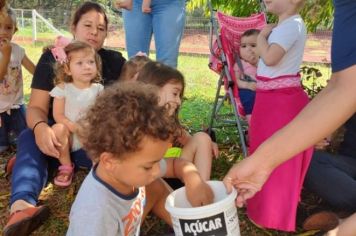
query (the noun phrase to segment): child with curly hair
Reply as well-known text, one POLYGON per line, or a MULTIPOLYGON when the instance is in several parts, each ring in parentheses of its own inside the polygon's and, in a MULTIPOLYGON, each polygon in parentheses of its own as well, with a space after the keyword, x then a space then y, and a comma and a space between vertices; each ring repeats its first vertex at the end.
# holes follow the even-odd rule
POLYGON ((59 166, 57 175, 53 181, 57 186, 66 187, 70 185, 72 181, 73 171, 73 165, 70 156, 70 152, 78 150, 82 147, 75 134, 77 127, 76 121, 85 113, 87 109, 95 100, 98 94, 103 90, 103 86, 98 83, 101 79, 100 71, 101 65, 100 57, 91 46, 85 43, 77 41, 73 41, 62 49, 59 47, 51 49, 57 59, 56 68, 55 87, 49 94, 54 97, 53 106, 53 116, 56 123, 52 127, 56 137, 60 144, 60 154, 58 158, 61 165, 59 166))
POLYGON ((173 138, 176 134, 177 122, 170 118, 167 107, 160 106, 156 87, 138 82, 124 82, 114 84, 105 90, 97 99, 94 105, 89 110, 84 118, 79 121, 78 135, 85 149, 95 164, 93 168, 84 181, 77 195, 70 214, 70 223, 67 236, 76 235, 139 235, 141 222, 151 210, 170 225, 173 225, 170 216, 163 206, 169 191, 159 178, 163 175, 167 177, 178 177, 184 181, 188 198, 193 206, 201 206, 211 203, 213 199, 213 194, 210 188, 201 178, 193 164, 183 159, 162 159, 173 138), (111 114, 106 117, 102 114, 111 114))
MULTIPOLYGON (((142 69, 139 74, 137 80, 146 83, 158 86, 159 88, 160 105, 169 107, 171 117, 178 121, 178 117, 179 109, 181 105, 185 87, 185 83, 183 75, 178 70, 159 62, 152 62, 147 63, 142 69)), ((178 126, 180 136, 175 139, 173 143, 174 148, 169 150, 165 156, 168 157, 180 157, 195 164, 200 174, 204 180, 209 180, 211 172, 212 160, 214 156, 218 156, 218 145, 212 141, 208 134, 201 132, 191 135, 181 126, 178 126)))

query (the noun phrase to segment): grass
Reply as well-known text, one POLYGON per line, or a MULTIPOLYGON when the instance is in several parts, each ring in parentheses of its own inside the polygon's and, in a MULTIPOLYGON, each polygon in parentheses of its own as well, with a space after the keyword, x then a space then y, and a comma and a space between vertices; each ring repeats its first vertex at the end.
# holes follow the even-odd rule
MULTIPOLYGON (((200 130, 208 125, 212 104, 214 99, 218 75, 208 69, 207 65, 209 60, 205 57, 198 57, 182 55, 179 58, 179 68, 185 76, 186 80, 186 84, 185 101, 181 110, 180 117, 183 123, 193 132, 200 130)), ((68 216, 71 205, 86 173, 81 170, 75 177, 74 182, 69 188, 65 189, 57 188, 50 184, 42 193, 40 199, 41 203, 49 205, 52 212, 50 219, 32 235, 64 235, 68 224, 68 216)), ((241 158, 241 152, 239 147, 236 142, 237 136, 233 128, 226 128, 218 131, 218 142, 220 150, 220 157, 214 161, 213 166, 212 179, 216 179, 221 180, 232 165, 241 158)), ((3 168, 0 168, 0 233, 7 220, 8 210, 7 208, 9 199, 10 189, 10 184, 4 177, 4 173, 3 168)), ((241 233, 243 235, 296 235, 270 230, 262 230, 253 225, 246 217, 245 209, 238 209, 241 233)), ((164 224, 155 218, 150 216, 144 224, 142 231, 144 235, 161 235, 164 224)), ((37 62, 42 51, 40 47, 25 46, 27 55, 35 62, 37 62)), ((31 76, 24 70, 24 91, 27 102, 30 92, 31 76)), ((3 167, 7 159, 15 154, 15 149, 13 148, 0 158, 0 163, 3 167)), ((305 236, 314 234, 316 232, 303 232, 299 227, 296 234, 305 236)), ((318 202, 314 203, 314 198, 307 197, 308 201, 307 207, 316 206, 318 202)), ((328 74, 328 68, 319 66, 318 69, 324 74, 328 74)), ((327 77, 325 76, 320 79, 321 83, 325 83, 327 77)))

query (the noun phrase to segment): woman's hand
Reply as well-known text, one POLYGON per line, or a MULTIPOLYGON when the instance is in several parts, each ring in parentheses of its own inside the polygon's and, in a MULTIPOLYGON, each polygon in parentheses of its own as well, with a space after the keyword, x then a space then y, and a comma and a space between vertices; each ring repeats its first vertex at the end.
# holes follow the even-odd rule
POLYGON ((259 191, 260 191, 263 185, 268 178, 272 170, 268 170, 265 166, 260 163, 256 163, 254 158, 252 156, 244 159, 238 163, 233 166, 225 177, 223 181, 229 194, 234 186, 238 190, 238 195, 236 201, 236 206, 241 207, 245 204, 246 200, 252 197, 259 191))
POLYGON ((36 143, 40 150, 45 154, 52 157, 59 158, 60 154, 59 153, 59 148, 61 145, 57 139, 51 127, 49 127, 47 123, 43 122, 43 123, 38 124, 35 129, 34 132, 36 143))

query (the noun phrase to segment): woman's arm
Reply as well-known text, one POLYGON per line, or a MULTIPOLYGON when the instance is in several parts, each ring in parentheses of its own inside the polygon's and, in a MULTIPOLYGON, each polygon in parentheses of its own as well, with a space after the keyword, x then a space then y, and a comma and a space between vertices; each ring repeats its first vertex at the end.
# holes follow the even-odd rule
POLYGON ((356 80, 355 76, 356 72, 356 65, 333 74, 332 78, 325 89, 324 89, 303 109, 297 117, 259 146, 259 147, 250 157, 245 159, 231 168, 224 181, 229 190, 233 185, 243 190, 239 195, 237 203, 241 206, 245 200, 253 196, 262 186, 268 178, 273 169, 296 154, 312 146, 320 140, 334 131, 350 117, 356 110, 356 80))
POLYGON ((26 54, 25 54, 22 61, 22 64, 26 69, 28 71, 33 75, 35 70, 35 66, 33 62, 28 58, 26 54))
POLYGON ((58 157, 59 153, 57 149, 60 145, 54 134, 53 130, 48 125, 48 116, 50 99, 49 92, 44 90, 36 89, 32 89, 29 102, 27 107, 26 116, 26 120, 28 125, 32 130, 36 124, 34 132, 36 143, 41 151, 46 154, 54 157, 58 157))
POLYGON ((59 98, 55 97, 53 103, 53 116, 56 122, 56 123, 60 123, 65 125, 69 130, 71 133, 75 132, 76 128, 76 124, 70 120, 65 116, 65 98, 59 98))

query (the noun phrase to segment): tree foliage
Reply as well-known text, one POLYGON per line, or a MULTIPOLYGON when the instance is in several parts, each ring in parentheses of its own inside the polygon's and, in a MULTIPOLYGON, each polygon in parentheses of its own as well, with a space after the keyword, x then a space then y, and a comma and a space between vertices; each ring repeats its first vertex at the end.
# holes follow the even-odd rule
MULTIPOLYGON (((333 9, 332 0, 305 0, 305 4, 301 12, 301 14, 305 21, 309 31, 314 31, 317 29, 329 29, 332 27, 333 15, 333 9)), ((235 16, 242 16, 240 17, 248 16, 254 13, 261 11, 261 5, 260 0, 211 0, 214 9, 218 9, 228 14, 235 16)), ((195 8, 206 7, 208 13, 207 4, 209 0, 190 0, 187 6, 189 10, 194 10, 195 8)), ((276 18, 272 16, 268 15, 269 22, 275 22, 276 18)))
MULTIPOLYGON (((333 15, 333 9, 332 0, 305 0, 305 5, 301 12, 301 14, 304 18, 309 31, 314 31, 317 29, 330 29, 332 25, 333 15)), ((39 10, 44 9, 48 10, 49 9, 53 10, 60 15, 64 12, 71 12, 81 3, 85 0, 63 0, 59 1, 47 0, 7 0, 13 8, 20 8, 35 9, 39 10)), ((226 13, 231 15, 244 17, 260 11, 261 7, 260 2, 263 0, 211 0, 214 9, 218 9, 226 13)), ((207 2, 210 0, 188 0, 187 5, 188 12, 198 8, 205 8, 208 14, 207 2)), ((107 7, 112 0, 97 0, 95 1, 104 5, 107 7)), ((276 18, 269 15, 268 18, 270 22, 274 22, 276 18)))

